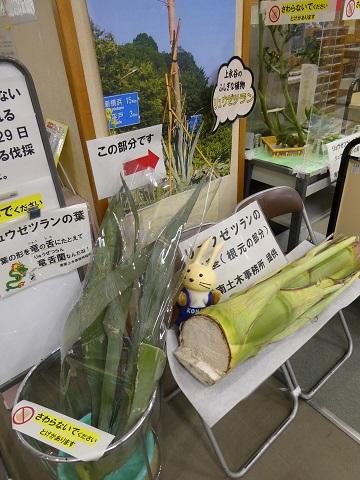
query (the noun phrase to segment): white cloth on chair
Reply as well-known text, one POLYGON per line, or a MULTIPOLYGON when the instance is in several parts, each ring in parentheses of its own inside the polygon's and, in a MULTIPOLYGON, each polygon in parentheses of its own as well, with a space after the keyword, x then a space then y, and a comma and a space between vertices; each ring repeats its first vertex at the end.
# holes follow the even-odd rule
MULTIPOLYGON (((269 345, 261 350, 257 355, 240 364, 231 371, 220 381, 212 386, 204 386, 192 376, 175 358, 174 352, 179 344, 174 330, 169 330, 167 338, 167 355, 171 371, 179 387, 206 423, 212 427, 241 401, 250 395, 286 361, 321 329, 338 311, 352 303, 360 294, 360 280, 356 280, 344 293, 339 296, 333 304, 312 321, 296 332, 280 341, 269 345)), ((304 241, 286 257, 291 261, 301 256, 312 247, 311 243, 304 241)))

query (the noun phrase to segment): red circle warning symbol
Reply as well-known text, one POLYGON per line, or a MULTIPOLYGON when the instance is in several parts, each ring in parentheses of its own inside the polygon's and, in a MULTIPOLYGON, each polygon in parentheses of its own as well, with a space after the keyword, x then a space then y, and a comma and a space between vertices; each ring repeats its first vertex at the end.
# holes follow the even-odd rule
POLYGON ((35 413, 35 411, 32 407, 28 406, 23 406, 14 412, 12 419, 14 424, 19 425, 25 424, 26 423, 30 421, 33 417, 35 413))
POLYGON ((346 15, 348 18, 353 16, 355 9, 355 1, 353 0, 349 0, 346 7, 346 15))
POLYGON ((279 7, 275 5, 276 6, 271 7, 270 11, 269 12, 269 18, 272 23, 275 23, 279 20, 280 16, 280 11, 279 7))

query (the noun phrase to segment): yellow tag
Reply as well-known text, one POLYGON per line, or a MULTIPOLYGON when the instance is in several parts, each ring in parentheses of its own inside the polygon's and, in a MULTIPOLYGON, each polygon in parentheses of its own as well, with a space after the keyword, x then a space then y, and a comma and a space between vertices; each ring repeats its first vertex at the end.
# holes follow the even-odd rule
POLYGON ((102 457, 109 445, 115 437, 108 433, 100 430, 92 426, 35 403, 23 400, 14 406, 12 413, 12 428, 42 442, 83 461, 89 461, 96 460, 102 457))
POLYGON ((37 193, 28 196, 13 200, 5 202, 0 204, 0 223, 6 222, 13 219, 24 216, 28 213, 28 208, 34 207, 43 208, 42 193, 37 193))
POLYGON ((65 421, 45 411, 41 411, 34 417, 34 421, 42 425, 43 429, 40 433, 40 435, 44 436, 57 443, 68 444, 65 439, 70 440, 70 448, 74 445, 76 440, 80 441, 86 444, 93 444, 97 442, 100 437, 99 435, 79 426, 79 425, 69 421, 65 421))

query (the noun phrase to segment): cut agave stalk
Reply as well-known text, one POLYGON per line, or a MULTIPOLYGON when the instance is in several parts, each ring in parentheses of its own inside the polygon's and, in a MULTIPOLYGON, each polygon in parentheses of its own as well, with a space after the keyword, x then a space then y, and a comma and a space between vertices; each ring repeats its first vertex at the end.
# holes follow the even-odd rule
POLYGON ((179 361, 197 378, 203 383, 212 384, 219 380, 232 368, 242 361, 256 354, 260 348, 293 332, 320 313, 338 295, 360 275, 359 244, 354 236, 324 243, 314 248, 301 258, 284 267, 263 281, 219 304, 206 308, 183 324, 180 336, 180 345, 175 354, 179 361))

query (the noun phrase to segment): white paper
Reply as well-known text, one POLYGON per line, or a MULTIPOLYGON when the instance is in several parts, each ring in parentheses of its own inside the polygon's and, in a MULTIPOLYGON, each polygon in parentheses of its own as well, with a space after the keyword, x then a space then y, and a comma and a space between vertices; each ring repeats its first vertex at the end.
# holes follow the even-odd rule
POLYGON ((8 222, 0 226, 0 297, 6 297, 50 278, 65 274, 89 263, 92 246, 89 218, 86 204, 80 204, 69 207, 42 212, 39 218, 8 222))
POLYGON ((14 406, 12 413, 12 428, 16 430, 32 437, 44 443, 69 454, 74 457, 83 461, 96 460, 102 457, 106 449, 115 437, 108 433, 74 419, 43 406, 24 400, 14 406))
POLYGON ((166 176, 166 172, 163 155, 163 150, 161 141, 162 137, 162 124, 131 131, 122 134, 105 137, 88 141, 87 144, 95 182, 99 199, 110 197, 117 193, 121 186, 120 174, 122 174, 126 182, 130 189, 134 189, 151 183, 155 184, 166 176), (148 168, 144 168, 147 164, 148 168))
MULTIPOLYGON (((179 387, 206 423, 212 427, 240 402, 246 398, 252 393, 330 320, 340 309, 344 308, 356 299, 360 293, 360 280, 356 280, 350 287, 333 302, 330 306, 311 322, 296 332, 280 341, 269 345, 261 350, 257 355, 240 364, 232 370, 221 380, 212 386, 205 386, 193 377, 177 360, 174 355, 178 343, 175 331, 169 329, 167 339, 167 354, 171 371, 179 387)), ((313 245, 306 241, 301 244, 287 256, 288 262, 298 258, 308 251, 313 245)))
MULTIPOLYGON (((326 145, 329 159, 328 164, 331 183, 337 180, 339 170, 341 161, 341 157, 345 147, 349 142, 356 138, 360 137, 360 133, 358 132, 353 134, 332 142, 326 145)), ((351 154, 355 154, 354 155, 360 151, 360 144, 352 149, 351 154)))
POLYGON ((277 243, 258 202, 254 202, 230 217, 215 225, 180 243, 180 249, 187 256, 191 254, 192 247, 197 250, 207 238, 212 238, 211 247, 224 241, 224 245, 218 255, 218 259, 214 264, 213 268, 216 273, 217 279, 216 289, 221 292, 223 301, 232 294, 245 289, 260 279, 286 264, 286 259, 277 243))
POLYGON ((262 3, 262 10, 266 12, 265 21, 265 25, 279 25, 318 22, 331 21, 335 20, 336 6, 336 0, 307 0, 277 1, 267 0, 262 3))

